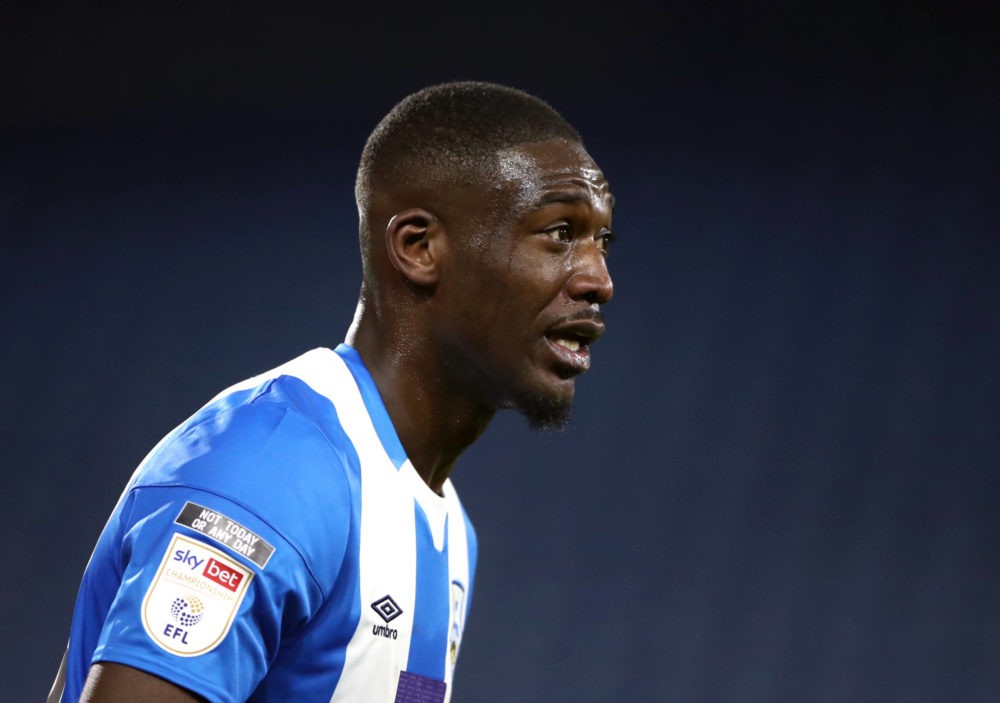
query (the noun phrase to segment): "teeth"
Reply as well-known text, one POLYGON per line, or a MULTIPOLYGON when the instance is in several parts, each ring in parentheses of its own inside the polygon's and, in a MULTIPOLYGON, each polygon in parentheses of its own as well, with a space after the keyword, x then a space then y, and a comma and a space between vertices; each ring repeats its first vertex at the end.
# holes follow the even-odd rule
POLYGON ((575 352, 580 349, 580 344, 579 340, 573 339, 562 338, 558 338, 554 340, 556 344, 571 351, 575 352))

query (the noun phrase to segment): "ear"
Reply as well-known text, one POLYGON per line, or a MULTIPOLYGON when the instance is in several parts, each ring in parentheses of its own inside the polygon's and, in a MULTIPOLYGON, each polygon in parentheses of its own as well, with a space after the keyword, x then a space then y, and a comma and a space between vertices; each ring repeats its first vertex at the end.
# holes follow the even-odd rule
POLYGON ((444 249, 444 231, 440 220, 427 210, 416 208, 396 213, 390 220, 387 226, 385 236, 387 250, 390 262, 409 282, 422 287, 433 287, 437 282, 444 249))

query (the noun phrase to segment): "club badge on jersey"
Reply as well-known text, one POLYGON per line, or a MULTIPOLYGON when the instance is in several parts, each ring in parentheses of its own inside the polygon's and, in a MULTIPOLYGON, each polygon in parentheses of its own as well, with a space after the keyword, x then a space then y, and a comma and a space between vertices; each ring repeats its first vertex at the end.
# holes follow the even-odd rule
POLYGON ((196 656, 211 651, 224 639, 246 594, 254 573, 213 547, 179 534, 174 535, 142 602, 142 622, 146 632, 159 647, 180 656, 196 656))
POLYGON ((459 581, 453 580, 451 584, 451 625, 449 635, 449 648, 448 665, 453 669, 456 665, 459 647, 464 626, 465 600, 465 588, 459 581))

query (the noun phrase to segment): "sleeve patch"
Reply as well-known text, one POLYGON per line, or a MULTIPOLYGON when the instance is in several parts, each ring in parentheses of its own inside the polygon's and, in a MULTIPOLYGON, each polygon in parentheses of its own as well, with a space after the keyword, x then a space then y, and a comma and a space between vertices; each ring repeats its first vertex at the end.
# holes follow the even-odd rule
POLYGON ((241 524, 219 513, 192 502, 187 501, 174 522, 197 531, 223 546, 248 559, 263 570, 275 550, 271 544, 241 524))
POLYGON ((224 639, 246 594, 253 572, 213 547, 175 533, 142 602, 142 623, 147 634, 162 649, 183 657, 197 656, 211 651, 224 639))

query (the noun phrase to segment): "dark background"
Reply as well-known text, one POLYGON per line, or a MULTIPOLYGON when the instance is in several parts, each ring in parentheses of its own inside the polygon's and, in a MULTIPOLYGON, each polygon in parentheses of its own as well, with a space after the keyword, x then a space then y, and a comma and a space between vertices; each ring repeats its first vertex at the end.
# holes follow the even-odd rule
POLYGON ((456 684, 455 701, 992 701, 1000 694, 1000 540, 997 422, 1000 289, 998 230, 998 14, 985 3, 933 10, 887 5, 845 8, 622 1, 601 6, 515 2, 483 6, 282 4, 104 3, 86 10, 73 4, 7 2, 0 11, 3 83, 0 101, 0 414, 3 448, 0 700, 42 700, 65 644, 75 591, 91 548, 133 467, 161 436, 223 387, 314 347, 339 343, 351 318, 360 277, 352 187, 357 157, 368 131, 400 97, 429 83, 474 77, 516 85, 548 99, 580 129, 618 196, 609 335, 594 350, 594 370, 579 382, 575 421, 563 435, 531 436, 518 416, 502 415, 461 461, 454 477, 479 532, 481 550, 477 587, 456 684))

